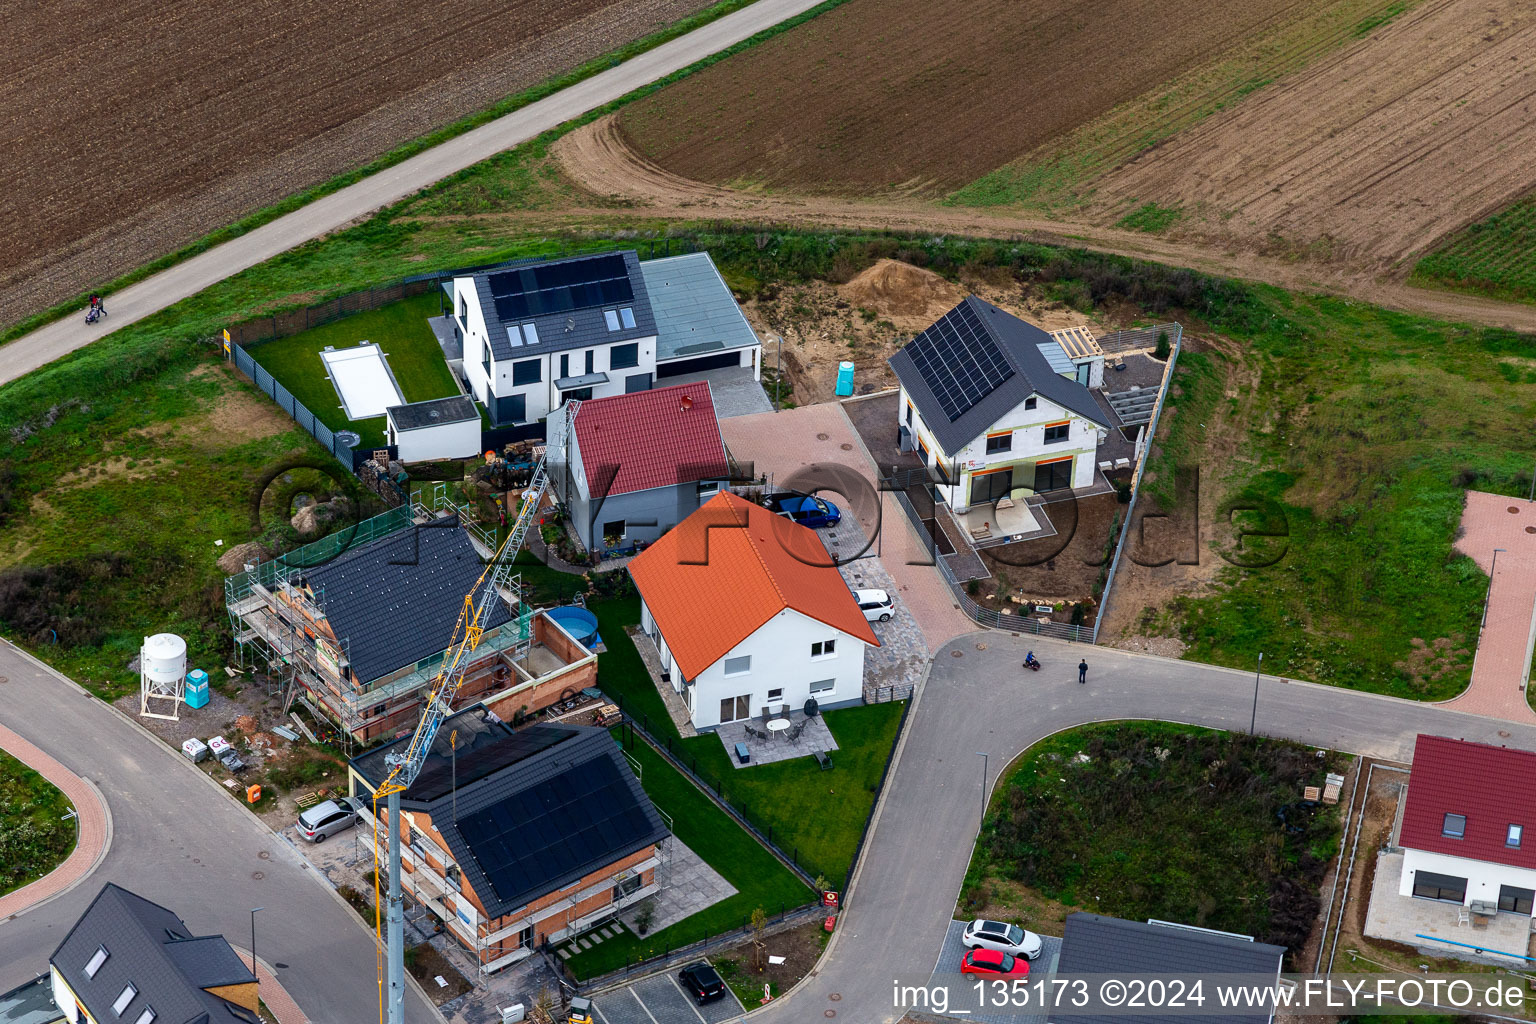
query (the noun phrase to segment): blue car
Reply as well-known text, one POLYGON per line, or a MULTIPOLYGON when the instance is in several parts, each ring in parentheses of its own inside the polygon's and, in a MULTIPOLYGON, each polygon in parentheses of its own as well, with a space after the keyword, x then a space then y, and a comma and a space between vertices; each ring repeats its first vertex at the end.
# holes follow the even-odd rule
POLYGON ((840 521, 841 513, 836 505, 822 498, 793 493, 770 495, 765 501, 765 505, 773 512, 801 525, 811 528, 817 528, 834 526, 840 521))

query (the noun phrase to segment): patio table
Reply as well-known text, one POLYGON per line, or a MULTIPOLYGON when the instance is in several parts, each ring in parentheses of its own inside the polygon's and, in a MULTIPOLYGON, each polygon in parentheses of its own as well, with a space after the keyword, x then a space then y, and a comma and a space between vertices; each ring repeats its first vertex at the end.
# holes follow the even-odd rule
POLYGON ((790 728, 790 720, 783 718, 777 718, 769 721, 765 723, 770 735, 778 734, 790 728))

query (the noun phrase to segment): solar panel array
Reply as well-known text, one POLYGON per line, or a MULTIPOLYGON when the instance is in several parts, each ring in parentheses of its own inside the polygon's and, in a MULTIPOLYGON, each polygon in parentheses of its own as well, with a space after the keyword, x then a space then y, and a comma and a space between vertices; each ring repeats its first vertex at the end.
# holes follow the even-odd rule
POLYGON ((488 279, 498 315, 504 321, 559 314, 579 309, 630 302, 634 298, 624 257, 615 253, 607 255, 511 270, 491 275, 488 279))
POLYGON ((906 347, 906 351, 951 422, 958 419, 1014 374, 1014 370, 969 304, 962 304, 921 333, 906 347))
POLYGON ((615 758, 605 756, 580 764, 474 814, 460 816, 457 826, 498 898, 507 902, 575 871, 590 870, 593 863, 606 863, 626 848, 644 842, 652 833, 652 823, 617 767, 615 758))

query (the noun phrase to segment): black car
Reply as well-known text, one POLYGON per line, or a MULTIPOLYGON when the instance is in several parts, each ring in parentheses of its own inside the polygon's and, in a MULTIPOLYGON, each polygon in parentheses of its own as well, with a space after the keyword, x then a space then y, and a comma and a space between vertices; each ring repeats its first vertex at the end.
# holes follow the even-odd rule
POLYGON ((683 989, 694 997, 700 1005, 724 997, 726 990, 724 982, 715 970, 707 962, 701 961, 684 968, 679 975, 679 980, 683 989))

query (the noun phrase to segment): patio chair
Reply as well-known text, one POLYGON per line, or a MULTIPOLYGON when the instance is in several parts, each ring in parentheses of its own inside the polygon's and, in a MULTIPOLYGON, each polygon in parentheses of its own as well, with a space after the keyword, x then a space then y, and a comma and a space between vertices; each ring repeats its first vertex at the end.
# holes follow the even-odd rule
POLYGON ((805 728, 806 723, 803 721, 792 726, 788 731, 788 739, 790 743, 797 742, 805 728))

